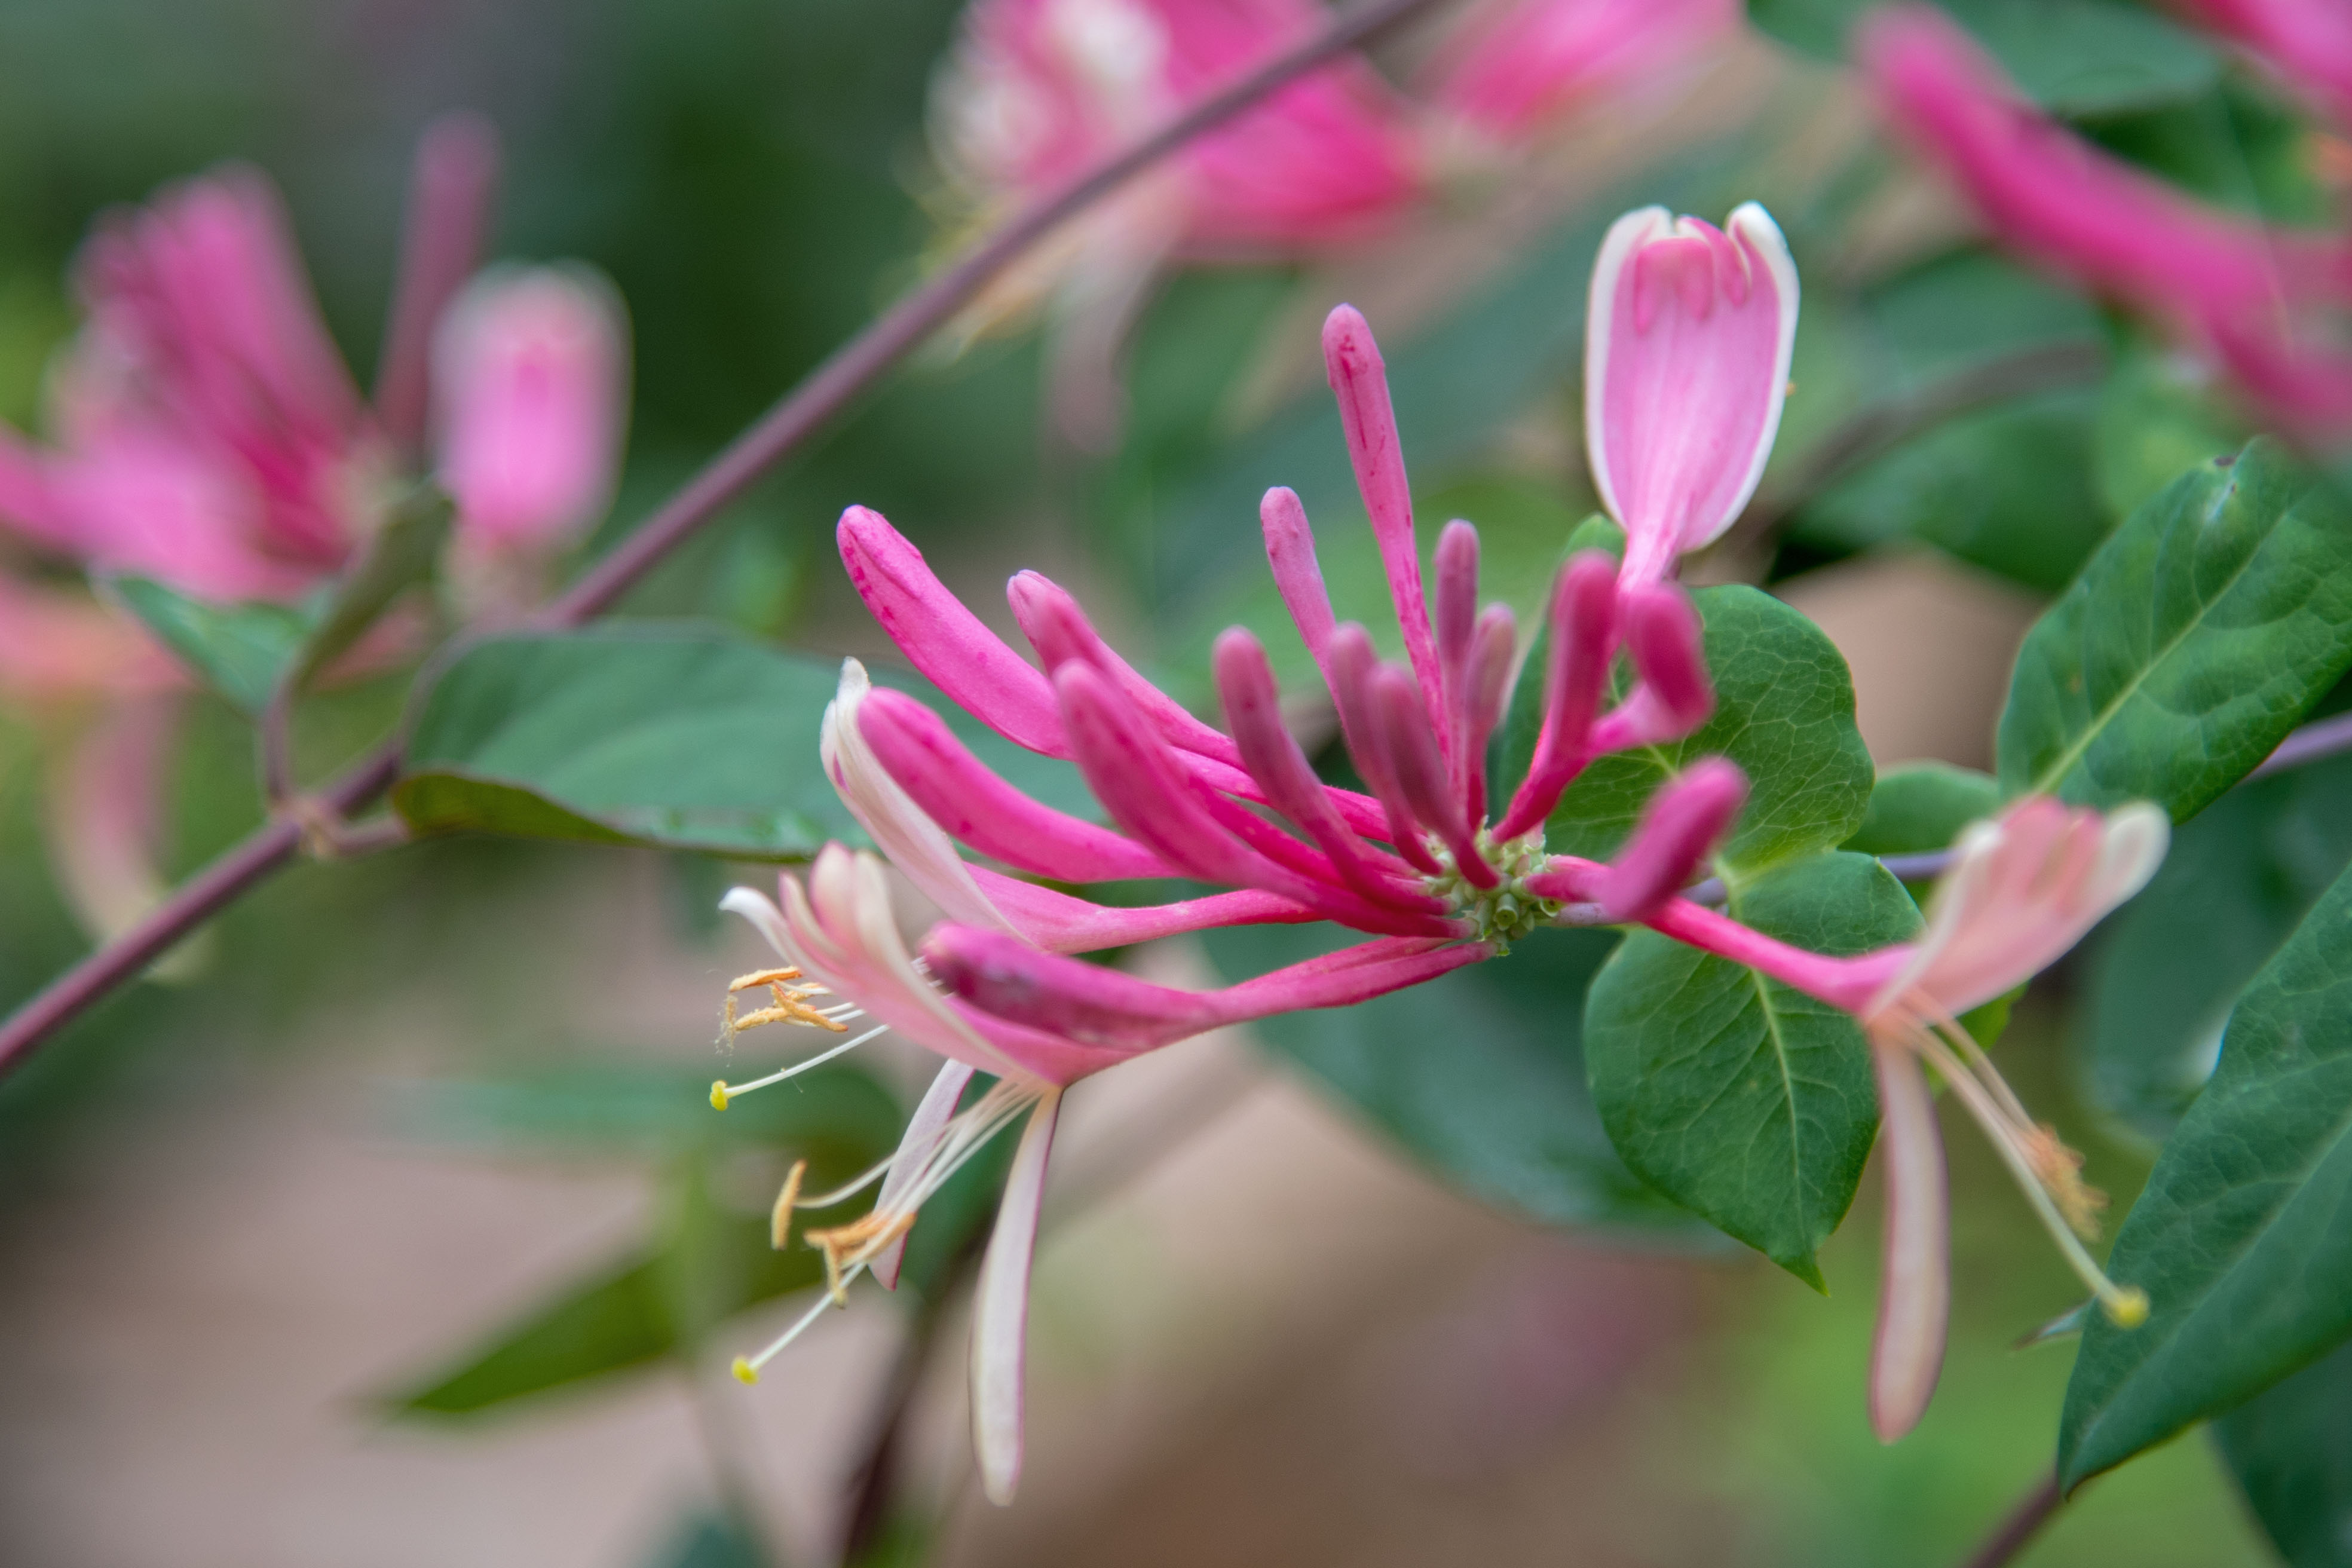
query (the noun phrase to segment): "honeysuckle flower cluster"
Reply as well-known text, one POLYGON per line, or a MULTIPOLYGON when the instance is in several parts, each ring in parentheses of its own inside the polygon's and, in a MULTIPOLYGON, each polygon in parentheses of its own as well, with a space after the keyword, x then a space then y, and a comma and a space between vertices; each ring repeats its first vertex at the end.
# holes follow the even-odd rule
POLYGON ((80 590, 46 586, 13 567, 51 562, 89 574, 134 573, 205 600, 295 602, 337 576, 382 525, 397 495, 428 472, 455 502, 449 575, 467 610, 509 607, 603 509, 617 467, 625 399, 627 332, 616 294, 580 267, 495 268, 466 281, 496 156, 487 128, 459 119, 429 131, 421 147, 403 307, 423 310, 412 393, 382 387, 373 407, 362 397, 321 321, 278 194, 257 170, 233 166, 164 190, 143 207, 107 215, 82 249, 73 276, 87 321, 51 371, 46 446, 0 428, 0 690, 47 706, 110 703, 68 771, 81 785, 57 793, 52 836, 63 878, 85 918, 103 932, 137 915, 161 887, 144 854, 121 840, 130 824, 154 816, 122 805, 152 786, 173 708, 152 699, 186 684, 174 664, 135 624, 80 590))
MULTIPOLYGON (((2340 435, 2352 426, 2352 344, 2345 327, 2352 301, 2352 238, 2338 231, 2273 226, 2212 207, 2103 151, 2033 107, 1994 61, 1955 23, 1934 6, 1904 4, 1871 15, 1856 30, 1856 56, 1887 117, 1949 176, 2002 242, 2077 282, 2151 313, 2220 363, 2275 416, 2310 433, 2340 435)), ((2194 0, 2179 8, 2237 41, 2352 130, 2352 14, 2327 0, 2194 0)))
POLYGON ((1655 793, 1621 852, 1606 863, 1547 851, 1544 825, 1568 787, 1597 756, 1689 736, 1715 707, 1696 610, 1672 577, 1679 555, 1721 534, 1752 496, 1779 422, 1799 295, 1795 271, 1776 225, 1751 203, 1721 227, 1646 208, 1614 225, 1595 265, 1589 308, 1591 466, 1627 543, 1623 562, 1587 551, 1564 564, 1547 600, 1547 662, 1522 674, 1513 612, 1478 602, 1478 533, 1461 521, 1441 531, 1426 584, 1384 365, 1364 318, 1344 304, 1325 323, 1323 353, 1359 488, 1384 565, 1405 657, 1383 661, 1365 627, 1336 621, 1297 495, 1270 489, 1260 511, 1270 571, 1329 697, 1362 791, 1326 784, 1282 721, 1274 675, 1257 637, 1237 626, 1218 638, 1212 659, 1223 729, 1192 715, 1114 652, 1067 593, 1034 572, 1013 576, 1007 595, 1035 665, 985 627, 881 515, 852 506, 837 530, 841 559, 862 600, 911 664, 967 712, 1019 746, 1076 764, 1108 821, 1087 822, 1032 800, 979 761, 932 710, 848 662, 822 728, 825 771, 879 854, 829 845, 780 901, 738 888, 724 903, 761 929, 785 963, 734 983, 727 1026, 791 1023, 847 1037, 824 1052, 752 1082, 712 1086, 718 1108, 892 1030, 945 1059, 890 1162, 841 1192, 803 1194, 797 1168, 778 1201, 773 1238, 784 1245, 797 1211, 826 1208, 879 1181, 864 1218, 803 1233, 827 1260, 828 1295, 736 1372, 746 1382, 866 1272, 890 1287, 920 1205, 999 1131, 1024 1126, 978 1285, 971 1358, 973 1436, 987 1494, 1004 1502, 1019 1479, 1025 1297, 1054 1129, 1065 1089, 1090 1074, 1208 1029, 1297 1009, 1347 1005, 1501 957, 1548 925, 1637 923, 1779 977, 1853 1013, 1872 1042, 1885 1108, 1891 1226, 1872 1411, 1889 1438, 1915 1421, 1940 1363, 1946 1282, 1942 1164, 1920 1062, 1929 1063, 1985 1125, 2110 1311, 2128 1320, 2146 1300, 2107 1282, 2071 1233, 2094 1209, 2069 1152, 2028 1116, 1955 1018, 2038 972, 2147 877, 2165 842, 2162 816, 2138 807, 2107 817, 2032 799, 1967 834, 1921 940, 1842 960, 1794 950, 1683 896, 1744 806, 1748 781, 1727 758, 1703 757, 1655 793), (1205 993, 1159 985, 1073 955, 1209 927, 1328 921, 1362 939, 1334 952, 1205 993), (1486 774, 1487 744, 1519 679, 1540 680, 1542 721, 1527 776, 1505 796, 1486 774), (1152 877, 1192 879, 1224 889, 1143 909, 1099 904, 1060 888, 1152 877), (940 915, 910 946, 891 898, 893 867, 940 915), (741 993, 765 993, 770 1004, 739 1017, 741 993), (977 1073, 994 1083, 962 1105, 977 1073))
MULTIPOLYGON (((1488 163, 1530 144, 1563 115, 1639 86, 1650 89, 1737 27, 1739 9, 1729 0, 1491 0, 1455 26, 1406 92, 1352 55, 1308 74, 1186 146, 1088 214, 992 289, 968 323, 974 331, 1045 302, 1055 319, 1055 412, 1065 433, 1084 447, 1108 444, 1118 426, 1118 351, 1157 273, 1169 262, 1324 255, 1393 229, 1468 159, 1488 163)), ((1318 29, 1328 17, 1317 0, 975 0, 933 92, 933 142, 961 207, 983 223, 1052 192, 1318 29)))

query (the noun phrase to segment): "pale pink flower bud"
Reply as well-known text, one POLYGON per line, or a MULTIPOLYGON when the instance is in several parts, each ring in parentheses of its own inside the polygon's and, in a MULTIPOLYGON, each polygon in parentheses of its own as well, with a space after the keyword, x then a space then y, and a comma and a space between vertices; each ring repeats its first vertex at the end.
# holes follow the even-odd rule
POLYGON ((491 554, 542 555, 568 543, 600 516, 609 500, 618 465, 628 375, 627 328, 618 295, 603 279, 583 268, 493 269, 478 278, 454 302, 436 331, 433 364, 441 481, 456 502, 457 533, 467 549, 491 554))
POLYGON ((1735 210, 1723 229, 1654 206, 1617 219, 1604 239, 1591 281, 1585 386, 1588 456, 1597 489, 1629 539, 1624 571, 1629 584, 1670 575, 1678 555, 1709 543, 1731 525, 1755 491, 1771 450, 1784 405, 1799 304, 1798 277, 1780 232, 1761 206, 1750 202, 1735 210))

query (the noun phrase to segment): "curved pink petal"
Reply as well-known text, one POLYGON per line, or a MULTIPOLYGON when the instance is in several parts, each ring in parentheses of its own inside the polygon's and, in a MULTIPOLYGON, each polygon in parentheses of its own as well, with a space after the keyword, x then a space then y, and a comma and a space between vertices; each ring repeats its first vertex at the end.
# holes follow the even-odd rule
MULTIPOLYGON (((971 1065, 951 1059, 943 1063, 908 1123, 874 1204, 877 1211, 889 1213, 913 1184, 932 1148, 953 1114, 975 1071, 971 1065)), ((900 1236, 876 1256, 869 1270, 885 1289, 896 1289, 908 1237, 900 1236)))
POLYGON ((1424 78, 1429 98, 1498 142, 1517 142, 1533 136, 1555 117, 1603 95, 1652 84, 1708 46, 1737 33, 1742 16, 1737 0, 1503 0, 1472 12, 1440 49, 1424 78))

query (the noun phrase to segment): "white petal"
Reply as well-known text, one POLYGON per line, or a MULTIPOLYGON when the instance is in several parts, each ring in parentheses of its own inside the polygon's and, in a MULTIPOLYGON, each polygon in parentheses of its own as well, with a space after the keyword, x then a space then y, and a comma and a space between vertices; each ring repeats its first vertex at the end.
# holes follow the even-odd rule
POLYGON ((1597 255, 1589 286, 1584 397, 1588 458, 1591 479, 1605 510, 1620 522, 1623 521, 1608 466, 1603 415, 1613 315, 1620 277, 1634 252, 1674 225, 1674 216, 1665 207, 1654 205, 1628 212, 1612 223, 1597 255))
POLYGON ((1034 1254, 1050 1144, 1058 1111, 1060 1090, 1049 1090, 1033 1112, 1012 1164, 998 1216, 976 1289, 971 1365, 971 1399, 974 1445, 986 1496, 1000 1507, 1012 1501, 1022 1468, 1025 1329, 1034 1254))
POLYGON ((719 901, 719 910, 742 917, 766 938, 778 953, 790 961, 796 962, 783 915, 772 900, 752 888, 739 886, 730 889, 719 901))
POLYGON ((984 929, 1019 932, 984 896, 948 834, 922 811, 879 762, 856 723, 856 714, 872 688, 862 663, 845 658, 836 697, 826 710, 822 726, 821 756, 826 771, 843 802, 886 857, 953 921, 984 929))
POLYGON ((1769 412, 1740 487, 1717 517, 1689 531, 1680 543, 1685 552, 1712 542, 1733 524, 1753 496, 1770 457, 1784 411, 1800 306, 1799 276, 1781 231, 1761 205, 1750 200, 1732 211, 1724 228, 1734 239, 1752 243, 1771 276, 1779 309, 1779 332, 1769 412))
POLYGON ((1944 1354, 1949 1299, 1948 1196, 1940 1137, 1925 1075, 1916 1057, 1901 1047, 1873 1047, 1882 1109, 1880 1152, 1887 1187, 1880 1309, 1872 1353, 1869 1396, 1871 1424, 1882 1442, 1894 1442, 1916 1425, 1937 1384, 1944 1354))
MULTIPOLYGON (((876 1202, 876 1209, 887 1211, 898 1195, 915 1179, 924 1158, 951 1116, 975 1068, 950 1058, 942 1067, 909 1120, 876 1202)), ((885 1289, 896 1289, 907 1238, 903 1236, 875 1258, 870 1271, 885 1289)))

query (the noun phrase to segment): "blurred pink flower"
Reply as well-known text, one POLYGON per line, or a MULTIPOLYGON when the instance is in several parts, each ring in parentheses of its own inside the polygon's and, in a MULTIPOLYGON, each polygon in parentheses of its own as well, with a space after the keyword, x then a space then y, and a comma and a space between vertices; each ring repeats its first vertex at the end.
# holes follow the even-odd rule
MULTIPOLYGON (((2200 342, 2281 416, 2311 428, 2352 422, 2352 357, 2329 342, 2319 308, 2352 302, 2352 253, 2341 235, 2270 227, 2210 208, 2093 146, 2032 106, 1958 26, 1932 6, 1905 4, 1873 14, 1857 29, 1857 56, 1888 117, 1949 174, 2001 239, 2048 268, 2159 316, 2200 342)), ((2276 22, 2300 10, 2282 5, 2259 9, 2276 22)), ((2323 26, 2313 27, 2314 60, 2325 61, 2323 26)))
POLYGON ((1422 77, 1423 91, 1430 102, 1493 142, 1509 143, 1528 141, 1565 112, 1614 93, 1653 88, 1715 44, 1737 33, 1744 16, 1738 0, 1487 0, 1452 29, 1422 77))
POLYGON ((1761 480, 1783 410, 1799 307, 1798 276, 1780 232, 1762 207, 1750 202, 1732 212, 1724 229, 1654 206, 1627 214, 1611 226, 1591 278, 1585 375, 1588 461, 1603 503, 1627 532, 1626 580, 1649 584, 1669 575, 1678 556, 1712 542, 1734 522, 1761 480))
MULTIPOLYGON (((991 291, 967 323, 973 331, 1045 302, 1055 322, 1054 406, 1061 431, 1081 448, 1102 448, 1114 441, 1124 414, 1117 356, 1160 271, 1172 259, 1298 255, 1360 241, 1392 223, 1423 195, 1418 130, 1404 103, 1362 59, 1348 58, 1308 74, 1182 149, 1075 223, 991 291)), ((1315 30, 1326 17, 1317 0, 975 0, 933 95, 933 136, 943 165, 982 222, 1045 196, 1315 30)))
POLYGON ((1921 1062, 1930 1065, 1990 1138, 2067 1258, 2112 1320, 2127 1327, 2146 1318, 2146 1292, 2111 1281, 2077 1239, 2095 1236, 2103 1197, 2080 1181, 2080 1158, 2031 1116, 1958 1018, 2017 989, 2072 948, 2092 927, 2144 886, 2166 854, 2169 824, 2160 809, 2141 802, 2105 814, 2032 795, 1963 832, 1929 905, 1922 937, 1853 958, 1832 958, 1794 949, 1681 899, 1664 904, 1648 921, 1662 933, 1752 967, 1855 1015, 1871 1040, 1882 1109, 1882 1165, 1888 1188, 1881 1304, 1872 1364, 1870 1411, 1876 1434, 1890 1443, 1911 1429, 1924 1411, 1941 1367, 1948 1308, 1948 1206, 1940 1140, 1921 1062))
MULTIPOLYGON (((982 1281, 973 1363, 975 1440, 989 1496, 1008 1500, 1019 1475, 1021 1358, 1030 1252, 1058 1095, 1076 1079, 1206 1029, 1300 1009, 1349 1005, 1497 955, 1577 902, 1583 921, 1642 919, 1690 881, 1745 801, 1745 778, 1720 758, 1699 763, 1659 796, 1612 865, 1545 854, 1542 825, 1566 787, 1595 755, 1681 738, 1713 709, 1696 614, 1679 589, 1655 582, 1619 588, 1614 563, 1590 552, 1565 568, 1552 596, 1543 726, 1529 776, 1490 825, 1486 745, 1508 704, 1517 646, 1512 612, 1478 605, 1479 537, 1468 522, 1449 523, 1434 551, 1433 614, 1423 586, 1408 483, 1381 359, 1362 316, 1342 305, 1325 324, 1325 358, 1356 477, 1384 563, 1407 659, 1383 663, 1363 626, 1336 623, 1298 498, 1280 488, 1266 494, 1261 514, 1275 581, 1336 707, 1345 747, 1370 795, 1323 784, 1284 721, 1265 651, 1245 629, 1224 632, 1212 659, 1225 730, 1198 720, 1109 649, 1070 595, 1034 572, 1013 577, 1007 596, 1042 671, 988 630, 879 514, 851 507, 838 542, 853 586, 910 662, 966 711, 1018 745, 1076 763, 1111 826, 1069 816, 1020 793, 963 747, 939 715, 848 663, 824 726, 824 763, 844 802, 884 855, 944 916, 911 952, 899 935, 882 859, 828 847, 803 885, 786 877, 781 907, 746 888, 726 900, 768 935, 788 966, 739 980, 734 990, 770 989, 776 1005, 730 1024, 794 1022, 842 1033, 862 1017, 873 1026, 833 1049, 750 1084, 713 1086, 713 1104, 781 1080, 891 1029, 947 1058, 863 1221, 813 1234, 838 1289, 865 1268, 888 1283, 921 1203, 993 1132, 1029 1118, 982 1281), (1360 943, 1213 992, 1178 991, 1067 956, 1208 927, 1320 920, 1365 933, 1360 943), (1231 889, 1144 909, 1099 904, 1022 878, 1069 884, 1176 877, 1231 889), (1621 634, 1640 679, 1622 702, 1601 711, 1621 634), (974 1071, 999 1081, 967 1110, 954 1110, 974 1071), (969 848, 1013 873, 967 861, 969 848)), ((737 1372, 747 1380, 823 1310, 823 1302, 737 1372)))
MULTIPOLYGON (((415 478, 428 404, 436 405, 443 473, 457 499, 454 567, 488 557, 533 575, 601 510, 619 451, 625 330, 611 290, 583 273, 550 270, 488 275, 449 307, 474 266, 497 156, 492 133, 478 121, 457 116, 431 127, 420 146, 408 240, 377 411, 365 405, 321 321, 277 192, 258 171, 235 166, 163 190, 148 205, 103 216, 78 259, 74 276, 88 318, 51 375, 46 448, 0 426, 0 523, 24 549, 92 574, 136 574, 210 601, 293 601, 334 580, 381 526, 393 496, 415 478), (441 366, 427 366, 425 344, 443 315, 441 366)), ((136 624, 84 595, 16 580, 0 566, 0 689, 27 701, 106 700, 185 683, 170 658, 136 624)), ((155 879, 118 874, 138 848, 119 830, 138 814, 77 812, 62 805, 59 866, 114 868, 102 880, 117 890, 155 879)), ((123 758, 160 760, 160 746, 111 748, 108 778, 121 774, 123 758)), ((111 895, 82 903, 110 911, 99 926, 111 930, 132 900, 111 895)), ((105 720, 89 728, 91 746, 121 728, 105 720)))
POLYGON ((572 268, 492 269, 477 278, 451 305, 436 330, 434 368, 439 430, 438 478, 456 503, 458 535, 467 548, 486 552, 542 553, 570 542, 605 509, 615 475, 625 412, 627 336, 620 299, 599 275, 572 268))

